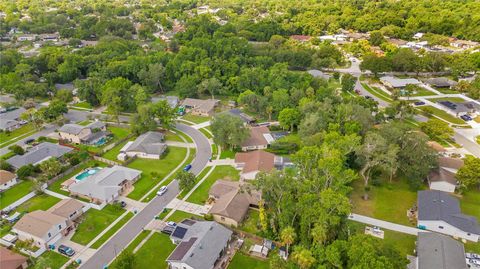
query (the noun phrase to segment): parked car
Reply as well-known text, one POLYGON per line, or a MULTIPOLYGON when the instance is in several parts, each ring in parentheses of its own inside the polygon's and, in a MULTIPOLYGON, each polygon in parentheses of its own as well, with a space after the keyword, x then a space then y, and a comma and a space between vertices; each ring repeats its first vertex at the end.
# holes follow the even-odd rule
POLYGON ((476 259, 480 260, 480 256, 479 254, 471 253, 466 253, 466 258, 471 259, 476 259))
POLYGON ((121 201, 117 200, 113 203, 118 204, 123 208, 126 207, 127 203, 125 201, 121 201))
POLYGON ((58 248, 58 250, 60 253, 70 257, 74 255, 75 253, 75 251, 71 248, 67 246, 63 245, 60 245, 58 248))
POLYGON ((421 101, 418 101, 413 104, 417 106, 425 105, 425 102, 421 101))
POLYGON ((34 142, 36 140, 34 139, 27 139, 25 142, 25 144, 30 144, 34 142))
POLYGON ((193 165, 189 164, 185 166, 183 170, 184 171, 188 171, 193 167, 191 166, 193 165))
POLYGON ((171 227, 175 227, 178 225, 176 223, 172 221, 168 221, 166 224, 167 226, 171 227))
POLYGON ((162 196, 168 189, 167 190, 167 186, 162 186, 157 193, 158 196, 162 196))
POLYGON ((463 115, 461 116, 460 117, 460 118, 466 121, 470 121, 473 119, 468 115, 463 115))

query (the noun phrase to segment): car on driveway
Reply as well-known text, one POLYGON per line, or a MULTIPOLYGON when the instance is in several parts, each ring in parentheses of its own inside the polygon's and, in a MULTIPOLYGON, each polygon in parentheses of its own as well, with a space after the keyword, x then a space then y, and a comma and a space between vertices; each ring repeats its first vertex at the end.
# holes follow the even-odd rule
POLYGON ((168 189, 167 186, 162 186, 157 193, 158 196, 162 196, 168 189))
POLYGON ((463 115, 459 117, 465 121, 470 121, 473 119, 468 115, 463 115))
POLYGON ((75 253, 75 251, 71 248, 67 246, 63 245, 60 245, 58 248, 58 252, 60 252, 60 253, 70 257, 74 255, 75 253))
POLYGON ((176 223, 172 221, 168 221, 166 224, 167 226, 171 227, 175 227, 178 225, 176 223))
POLYGON ((418 106, 425 105, 425 102, 421 101, 418 101, 413 103, 415 104, 413 105, 418 106))

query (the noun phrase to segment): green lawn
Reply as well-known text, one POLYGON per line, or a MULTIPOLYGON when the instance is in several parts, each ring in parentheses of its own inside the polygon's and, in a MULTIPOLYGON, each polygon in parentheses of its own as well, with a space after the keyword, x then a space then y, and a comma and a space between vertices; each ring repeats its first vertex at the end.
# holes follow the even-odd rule
POLYGON ((175 249, 175 245, 171 241, 167 234, 160 233, 154 233, 136 253, 135 255, 136 259, 135 269, 152 268, 160 269, 167 268, 166 260, 171 253, 175 249))
POLYGON ((364 200, 361 196, 365 193, 363 185, 363 180, 359 179, 352 184, 354 188, 350 196, 353 206, 353 212, 391 222, 411 226, 415 226, 409 220, 407 216, 407 210, 411 208, 416 203, 417 197, 417 192, 410 189, 406 180, 398 180, 391 183, 384 183, 380 186, 371 186, 370 188, 368 200, 364 200))
POLYGON ((62 267, 65 263, 69 261, 68 257, 62 255, 55 251, 48 251, 44 253, 37 259, 37 263, 32 267, 35 269, 42 269, 47 268, 43 266, 47 266, 51 269, 57 269, 62 267), (38 262, 40 261, 38 260, 44 260, 42 261, 38 262))
POLYGON ((191 195, 187 200, 188 201, 194 203, 200 204, 204 204, 208 198, 208 192, 213 184, 219 179, 226 179, 235 181, 239 181, 239 171, 231 166, 226 165, 224 166, 216 166, 212 172, 205 180, 191 195))
POLYGON ((1 156, 0 155, 0 159, 5 160, 6 160, 16 155, 13 151, 9 151, 9 152, 1 156))
POLYGON ((243 252, 237 252, 233 258, 231 262, 228 267, 228 269, 269 269, 270 265, 268 260, 261 260, 247 255, 242 253, 243 252))
POLYGON ((178 134, 178 133, 179 132, 175 133, 169 131, 165 133, 165 140, 181 142, 184 142, 180 137, 178 134))
POLYGON ((213 135, 208 131, 204 128, 200 128, 202 129, 199 129, 208 139, 213 138, 213 135))
POLYGON ((34 182, 30 180, 24 180, 19 183, 11 188, 0 194, 0 208, 4 208, 31 192, 34 185, 34 182))
POLYGON ((466 102, 466 100, 460 97, 448 97, 444 98, 441 98, 427 99, 432 102, 448 101, 456 103, 462 103, 466 102))
POLYGON ((123 142, 114 147, 102 155, 102 157, 113 161, 117 161, 118 162, 117 156, 120 152, 120 150, 130 141, 135 139, 133 138, 131 139, 123 142))
POLYGON ((247 217, 245 219, 239 228, 241 230, 251 234, 258 234, 260 229, 259 212, 260 211, 256 210, 249 209, 247 217))
POLYGON ((362 83, 362 86, 370 93, 376 97, 382 100, 387 102, 391 102, 393 101, 391 97, 386 93, 380 89, 375 87, 371 87, 367 84, 366 83, 362 83))
POLYGON ((60 201, 62 199, 45 194, 40 194, 30 199, 24 203, 19 206, 16 210, 16 211, 21 212, 31 212, 37 210, 46 210, 48 209, 60 201))
MULTIPOLYGON (((129 253, 132 253, 135 248, 147 237, 150 232, 145 230, 144 230, 123 250, 129 253)), ((117 259, 116 259, 110 264, 110 268, 118 268, 117 259)))
POLYGON ((480 220, 480 190, 476 189, 472 189, 463 194, 463 196, 460 200, 460 204, 461 206, 462 212, 466 214, 471 215, 477 218, 477 220, 480 220))
MULTIPOLYGON (((416 236, 411 235, 384 229, 382 229, 384 232, 384 239, 379 239, 385 244, 391 246, 400 252, 403 256, 410 255, 414 255, 413 250, 414 252, 415 246, 416 236)), ((366 224, 361 223, 348 220, 347 221, 348 226, 351 232, 356 233, 364 234, 366 224)))
POLYGON ((468 243, 464 244, 465 248, 466 253, 467 252, 480 253, 480 243, 466 242, 468 243))
POLYGON ((160 160, 146 159, 137 159, 128 165, 128 167, 135 169, 141 170, 143 172, 140 179, 134 184, 134 190, 127 197, 137 200, 141 198, 177 166, 180 164, 185 157, 187 153, 187 148, 175 147, 169 146, 167 151, 160 160))
POLYGON ((107 126, 107 130, 111 132, 113 136, 107 143, 101 146, 89 145, 75 145, 78 147, 89 151, 95 153, 99 153, 106 146, 115 142, 123 139, 129 135, 130 134, 130 130, 123 128, 113 126, 109 126, 108 128, 107 126))
POLYGON ((96 249, 102 246, 103 242, 104 243, 116 232, 130 220, 134 215, 132 212, 130 212, 125 216, 109 230, 101 237, 94 243, 92 244, 91 248, 95 248, 96 249))
POLYGON ((101 210, 90 209, 82 216, 83 220, 82 221, 77 228, 77 229, 71 240, 82 245, 86 245, 112 223, 116 219, 126 211, 110 204, 106 206, 101 210))
POLYGON ((93 122, 90 120, 85 120, 80 122, 79 122, 76 124, 83 126, 85 126, 93 122))
POLYGON ((10 132, 0 132, 0 147, 5 147, 27 136, 28 135, 33 134, 35 131, 33 124, 29 123, 28 123, 19 128, 14 130, 10 132))
POLYGON ((461 119, 454 116, 446 112, 445 111, 432 106, 424 106, 417 108, 421 110, 425 113, 434 115, 451 123, 458 124, 465 124, 465 122, 461 119))
POLYGON ((216 158, 216 157, 218 153, 218 146, 216 144, 212 144, 212 158, 216 158))
POLYGON ((183 116, 182 119, 192 122, 196 123, 197 124, 205 122, 210 120, 212 118, 208 117, 200 116, 189 114, 187 114, 183 116))
POLYGON ((169 221, 180 222, 185 219, 193 217, 199 219, 197 218, 202 218, 198 216, 187 212, 176 210, 167 220, 169 221))
POLYGON ((88 102, 84 101, 85 102, 81 102, 73 105, 75 107, 77 107, 87 109, 92 109, 92 107, 88 102))
POLYGON ((234 159, 235 157, 236 151, 228 150, 222 150, 220 155, 220 159, 234 159))
POLYGON ((437 94, 433 92, 422 87, 417 87, 416 92, 417 93, 410 95, 413 96, 428 96, 435 95, 437 94))
POLYGON ((446 88, 434 88, 438 91, 444 94, 456 94, 460 92, 457 91, 452 89, 446 88))

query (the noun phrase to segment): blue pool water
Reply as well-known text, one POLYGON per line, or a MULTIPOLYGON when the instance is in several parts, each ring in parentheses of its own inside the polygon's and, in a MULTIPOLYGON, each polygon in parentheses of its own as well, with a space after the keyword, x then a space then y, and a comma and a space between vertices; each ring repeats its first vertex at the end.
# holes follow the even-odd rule
POLYGON ((76 176, 75 179, 79 181, 83 180, 88 177, 97 173, 97 172, 101 169, 96 167, 84 171, 76 176))
POLYGON ((94 144, 97 146, 101 146, 104 145, 107 141, 105 137, 102 138, 94 144))

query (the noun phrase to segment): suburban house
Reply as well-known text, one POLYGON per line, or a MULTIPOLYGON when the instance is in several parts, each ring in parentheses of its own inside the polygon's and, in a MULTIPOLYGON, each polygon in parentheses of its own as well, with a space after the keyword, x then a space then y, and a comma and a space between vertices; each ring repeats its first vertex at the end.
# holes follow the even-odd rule
POLYGON ((456 198, 445 192, 433 190, 418 191, 418 198, 417 202, 418 212, 417 216, 418 220, 417 227, 421 229, 432 231, 471 241, 478 242, 480 235, 480 228, 475 217, 461 213, 459 202, 456 198))
POLYGON ((26 269, 28 266, 28 261, 27 257, 24 256, 16 253, 4 247, 0 247, 0 268, 5 269, 26 269))
POLYGON ((142 172, 141 171, 121 166, 116 165, 114 166, 101 169, 97 172, 74 182, 67 187, 71 195, 82 197, 90 200, 95 203, 101 204, 102 203, 108 203, 113 201, 120 195, 131 188, 134 182, 140 178, 142 172))
POLYGON ((95 121, 85 126, 74 124, 65 124, 58 130, 58 134, 61 140, 71 143, 80 144, 89 144, 89 145, 97 143, 103 139, 104 140, 108 134, 105 123, 99 121, 95 121))
POLYGON ((116 157, 120 160, 125 160, 127 156, 130 157, 134 157, 152 159, 160 159, 161 155, 164 153, 168 146, 164 142, 164 134, 159 132, 149 131, 139 136, 135 141, 131 141, 126 144, 120 151, 119 155, 116 157))
POLYGON ((261 194, 254 190, 249 190, 247 184, 241 185, 241 183, 236 181, 221 180, 217 180, 209 191, 209 198, 215 202, 209 212, 213 217, 214 220, 224 225, 237 227, 244 219, 247 214, 249 208, 252 207, 258 208, 261 194))
POLYGON ((0 130, 5 131, 12 131, 20 127, 26 123, 26 121, 20 119, 21 115, 26 111, 22 106, 21 108, 13 109, 8 110, 2 113, 0 113, 0 130))
POLYGON ((34 147, 27 152, 23 155, 17 155, 8 159, 7 162, 11 165, 17 169, 25 165, 30 165, 28 164, 36 165, 50 158, 60 158, 65 154, 72 151, 73 149, 69 147, 63 146, 49 142, 44 142, 34 147))
POLYGON ((186 219, 177 225, 170 237, 173 243, 177 245, 175 249, 166 260, 170 269, 212 269, 216 266, 221 266, 217 268, 223 268, 227 262, 224 257, 230 242, 232 231, 217 223, 212 221, 197 221, 186 219))
POLYGON ((422 83, 419 80, 411 78, 404 79, 402 78, 398 78, 390 76, 384 76, 380 78, 380 81, 386 86, 390 88, 404 88, 408 85, 410 84, 414 85, 418 85, 422 83))
POLYGON ((8 189, 18 183, 17 177, 15 174, 5 170, 0 170, 0 190, 3 191, 8 189))
POLYGON ((320 70, 312 69, 313 70, 308 70, 307 73, 308 73, 315 78, 320 78, 325 80, 329 80, 332 76, 321 71, 320 70))
POLYGON ((67 234, 71 230, 75 228, 75 220, 83 214, 84 212, 85 205, 81 202, 75 199, 64 199, 59 202, 47 210, 49 212, 62 217, 66 218, 67 228, 67 234))
POLYGON ((457 181, 455 177, 457 170, 461 168, 464 164, 463 160, 457 158, 443 157, 439 157, 438 161, 439 167, 431 172, 427 177, 428 182, 431 190, 438 190, 451 193, 455 192, 457 185, 457 181))
POLYGON ((54 244, 65 235, 66 235, 67 219, 64 217, 56 215, 50 212, 39 210, 37 210, 26 214, 13 226, 12 231, 18 235, 19 240, 26 241, 33 239, 36 246, 43 247, 54 244))
POLYGON ((299 42, 306 42, 310 41, 312 37, 311 36, 301 35, 291 35, 290 38, 299 42))
POLYGON ((467 269, 464 248, 463 244, 449 237, 435 233, 422 232, 418 234, 418 238, 416 246, 416 268, 419 269, 434 269, 432 268, 447 269, 451 268, 460 269, 467 269))
POLYGON ((178 106, 179 102, 179 98, 176 96, 162 96, 160 97, 152 97, 151 100, 152 103, 158 103, 158 102, 163 100, 167 101, 168 105, 172 108, 176 108, 178 106))
POLYGON ((236 169, 241 170, 240 176, 240 180, 254 180, 256 176, 259 172, 269 172, 275 168, 275 161, 276 157, 274 154, 260 150, 255 151, 242 153, 236 153, 235 158, 235 163, 236 169))
POLYGON ((433 87, 440 88, 451 88, 457 85, 458 84, 457 82, 445 77, 439 77, 437 78, 431 78, 426 80, 425 83, 433 87))
POLYGON ((257 120, 251 116, 250 116, 246 114, 241 110, 236 108, 229 110, 228 113, 233 116, 240 118, 244 123, 244 125, 248 125, 253 123, 257 120))
POLYGON ((60 90, 67 90, 71 92, 72 92, 73 95, 75 95, 77 94, 77 90, 74 85, 73 83, 67 83, 63 84, 57 83, 54 85, 57 91, 60 90))
POLYGON ((182 106, 184 106, 187 110, 189 112, 193 115, 204 116, 212 116, 214 112, 214 108, 215 108, 219 101, 220 100, 211 99, 203 100, 199 99, 187 98, 182 102, 182 106))
POLYGON ((270 143, 274 141, 274 139, 271 134, 270 130, 265 126, 256 126, 258 127, 253 127, 249 128, 249 137, 241 144, 242 151, 265 149, 266 149, 270 143))

